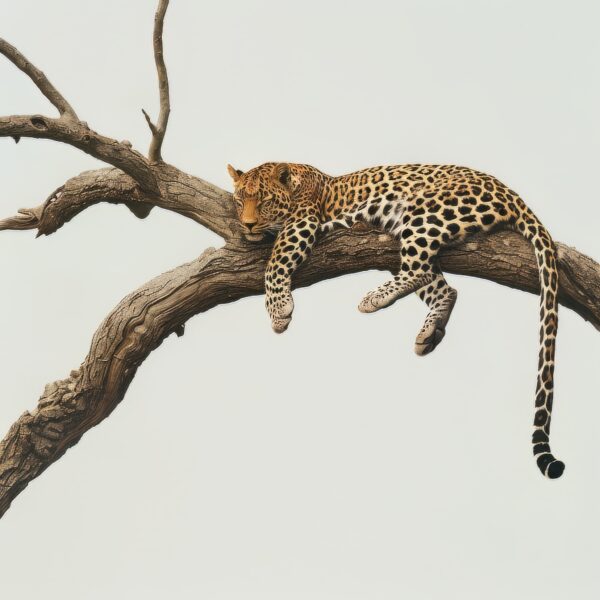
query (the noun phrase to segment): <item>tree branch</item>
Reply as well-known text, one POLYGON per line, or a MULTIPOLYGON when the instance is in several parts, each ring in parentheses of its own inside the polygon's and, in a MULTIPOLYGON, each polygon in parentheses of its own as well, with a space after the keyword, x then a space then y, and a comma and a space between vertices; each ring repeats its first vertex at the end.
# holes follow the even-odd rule
POLYGON ((41 204, 33 208, 21 208, 16 215, 0 220, 0 230, 20 230, 37 229, 36 237, 52 234, 85 209, 100 202, 115 203, 124 203, 138 218, 146 218, 154 204, 144 201, 156 198, 154 196, 146 195, 140 188, 136 181, 118 169, 109 168, 93 171, 87 171, 69 180, 55 191, 41 204))
MULTIPOLYGON (((8 509, 13 499, 34 479, 78 441, 84 433, 109 415, 123 398, 140 364, 171 333, 182 334, 185 322, 192 316, 220 304, 232 302, 246 296, 262 293, 265 264, 271 251, 268 244, 250 245, 237 242, 218 250, 210 249, 197 259, 155 278, 125 298, 106 318, 95 333, 89 353, 80 367, 67 378, 47 385, 34 411, 24 413, 12 427, 0 445, 0 516, 8 509)), ((478 235, 466 244, 443 251, 440 264, 447 271, 487 278, 500 283, 533 292, 537 291, 538 281, 537 268, 531 247, 521 236, 512 232, 500 232, 490 235, 478 235)), ((389 270, 397 266, 397 245, 386 236, 368 232, 341 232, 328 235, 317 248, 311 259, 298 270, 295 286, 306 286, 318 281, 371 268, 389 270)), ((600 265, 571 248, 559 245, 561 301, 600 328, 600 265)))
POLYGON ((71 145, 104 162, 121 169, 137 181, 145 192, 152 194, 158 194, 158 187, 149 162, 139 153, 132 148, 129 142, 120 142, 101 135, 90 129, 86 123, 79 120, 73 108, 48 80, 44 74, 31 63, 14 47, 4 40, 0 38, 0 53, 4 55, 20 69, 28 75, 39 89, 59 111, 60 117, 56 119, 40 115, 16 115, 0 118, 0 137, 11 137, 17 142, 23 137, 50 139, 71 145))
POLYGON ((233 203, 229 193, 199 178, 190 176, 167 164, 162 163, 152 171, 159 189, 159 194, 147 194, 136 181, 118 169, 110 168, 84 172, 70 179, 41 204, 33 208, 22 208, 17 215, 0 220, 0 230, 15 230, 38 229, 38 235, 50 235, 86 208, 100 202, 123 203, 138 217, 145 218, 154 206, 175 212, 207 227, 225 239, 232 239, 238 235, 239 225, 233 214, 233 203))
POLYGON ((50 82, 42 71, 38 69, 30 62, 13 46, 0 37, 0 52, 29 77, 42 93, 58 110, 60 115, 77 120, 79 120, 74 110, 64 97, 60 93, 50 82))
MULTIPOLYGON (((230 193, 199 178, 193 177, 165 163, 153 167, 160 191, 158 195, 146 194, 134 180, 117 169, 103 169, 84 172, 68 181, 49 196, 44 203, 33 208, 19 210, 18 214, 0 221, 0 230, 15 230, 38 229, 37 235, 50 235, 86 208, 100 202, 123 203, 139 218, 145 218, 154 206, 178 213, 208 228, 231 243, 238 243, 240 230, 230 193)), ((477 236, 444 252, 440 257, 442 268, 446 271, 488 279, 500 284, 537 294, 539 290, 537 267, 531 246, 522 236, 511 232, 500 232, 494 235, 477 236)), ((557 241, 560 276, 560 302, 596 326, 600 329, 600 266, 591 258, 557 241)), ((387 235, 369 231, 361 233, 353 229, 351 236, 358 271, 369 269, 394 270, 397 266, 397 243, 387 235)), ((251 251, 262 246, 248 246, 251 251)))
POLYGON ((169 2, 169 0, 161 0, 155 15, 155 21, 153 35, 153 45, 155 62, 158 76, 160 107, 158 122, 155 126, 146 111, 142 109, 145 118, 152 133, 152 139, 149 150, 149 158, 151 162, 157 163, 162 161, 161 150, 166 130, 170 112, 170 101, 168 76, 163 54, 163 42, 162 38, 163 32, 164 19, 169 2))
POLYGON ((71 145, 104 162, 119 168, 136 180, 144 191, 153 194, 158 193, 158 186, 153 172, 149 163, 143 156, 133 149, 128 142, 119 142, 115 140, 101 135, 92 130, 83 122, 61 118, 55 119, 40 115, 18 115, 6 117, 0 117, 0 137, 8 137, 19 138, 23 137, 49 139, 71 145))
POLYGON ((146 111, 142 107, 142 112, 150 129, 153 136, 157 134, 157 129, 153 122, 152 122, 150 117, 146 111))

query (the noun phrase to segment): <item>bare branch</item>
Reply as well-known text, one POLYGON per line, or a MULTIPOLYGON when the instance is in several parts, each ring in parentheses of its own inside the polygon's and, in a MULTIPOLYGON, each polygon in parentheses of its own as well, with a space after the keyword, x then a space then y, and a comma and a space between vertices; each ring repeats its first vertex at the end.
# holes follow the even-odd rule
POLYGON ((48 139, 65 143, 75 147, 104 162, 119 168, 136 180, 144 191, 155 194, 159 193, 158 185, 151 166, 146 158, 132 148, 129 143, 119 142, 113 139, 103 136, 92 130, 83 122, 71 119, 60 118, 56 119, 40 115, 17 115, 6 117, 0 117, 0 137, 23 137, 48 139))
POLYGON ((239 225, 232 212, 233 204, 229 193, 200 179, 189 176, 173 167, 162 163, 157 175, 161 194, 148 194, 129 176, 118 169, 108 168, 84 172, 70 179, 50 196, 45 202, 35 207, 20 209, 19 214, 0 220, 0 230, 14 230, 37 229, 38 235, 50 235, 87 208, 101 202, 125 204, 136 217, 145 218, 154 206, 175 212, 207 227, 225 239, 236 238, 239 225))
POLYGON ((64 97, 60 93, 50 82, 42 71, 38 69, 23 55, 13 46, 0 37, 0 53, 7 57, 9 60, 29 77, 42 93, 58 110, 60 115, 64 116, 77 120, 78 118, 74 110, 64 97))
POLYGON ((0 230, 27 230, 36 228, 41 216, 43 209, 43 205, 41 205, 32 209, 23 208, 19 209, 17 215, 0 220, 0 230))
POLYGON ((96 158, 121 169, 135 179, 145 192, 155 194, 159 192, 157 183, 148 160, 132 148, 130 142, 122 142, 100 135, 89 128, 85 122, 79 120, 73 108, 49 81, 44 74, 32 64, 14 47, 4 40, 0 38, 0 53, 5 55, 11 62, 28 75, 39 89, 59 111, 60 118, 52 118, 40 115, 17 115, 0 118, 0 137, 12 137, 17 143, 23 137, 51 139, 74 146, 96 158))
POLYGON ((111 168, 94 171, 87 171, 69 180, 50 195, 42 204, 30 209, 19 209, 18 214, 0 221, 0 230, 17 230, 38 229, 36 237, 53 233, 86 208, 100 202, 115 203, 124 203, 138 218, 145 218, 149 213, 153 205, 144 201, 154 197, 143 193, 136 181, 118 169, 111 168))
POLYGON ((155 16, 155 21, 153 35, 153 43, 154 55, 158 78, 159 88, 160 109, 158 121, 156 126, 151 120, 146 111, 142 109, 144 115, 152 133, 152 139, 149 150, 149 158, 151 162, 157 163, 162 161, 161 150, 166 130, 170 112, 169 81, 163 54, 163 43, 162 39, 163 31, 164 19, 169 2, 169 0, 160 0, 155 16))
POLYGON ((142 107, 142 112, 150 129, 153 136, 157 134, 157 129, 153 122, 152 122, 150 117, 146 111, 142 107))

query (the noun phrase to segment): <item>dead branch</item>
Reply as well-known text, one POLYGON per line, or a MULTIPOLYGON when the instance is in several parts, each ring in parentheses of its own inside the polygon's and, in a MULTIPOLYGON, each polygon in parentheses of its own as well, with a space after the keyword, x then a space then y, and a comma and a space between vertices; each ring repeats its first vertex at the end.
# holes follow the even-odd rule
POLYGON ((29 77, 42 93, 58 110, 59 114, 77 120, 78 118, 74 110, 67 101, 53 85, 52 85, 43 72, 38 69, 30 62, 13 46, 4 40, 0 38, 0 53, 7 57, 9 60, 29 77))
POLYGON ((154 55, 158 78, 160 106, 159 116, 156 126, 151 120, 147 112, 143 108, 142 111, 150 129, 152 134, 152 139, 149 150, 149 158, 152 163, 162 162, 161 150, 163 141, 166 131, 170 110, 170 101, 168 76, 163 54, 163 31, 164 19, 169 2, 169 0, 161 0, 155 16, 155 22, 153 34, 153 43, 154 55))
POLYGON ((49 81, 44 74, 31 63, 15 48, 4 40, 0 38, 0 53, 4 55, 20 69, 28 75, 39 89, 59 111, 60 118, 52 118, 41 115, 16 115, 0 118, 0 137, 11 137, 17 142, 23 137, 50 139, 71 145, 104 162, 119 168, 136 180, 145 192, 153 194, 158 193, 158 188, 148 161, 139 153, 132 148, 130 142, 120 142, 96 133, 87 124, 79 119, 71 106, 49 81))
POLYGON ((229 193, 199 178, 190 176, 167 164, 161 163, 152 170, 159 191, 158 195, 146 193, 135 180, 118 169, 108 168, 84 172, 70 179, 37 207, 20 209, 17 215, 0 220, 0 230, 15 230, 38 229, 37 235, 50 235, 86 208, 100 202, 123 203, 139 218, 145 218, 154 206, 175 212, 204 226, 226 239, 235 237, 239 229, 238 221, 232 215, 232 202, 229 193))

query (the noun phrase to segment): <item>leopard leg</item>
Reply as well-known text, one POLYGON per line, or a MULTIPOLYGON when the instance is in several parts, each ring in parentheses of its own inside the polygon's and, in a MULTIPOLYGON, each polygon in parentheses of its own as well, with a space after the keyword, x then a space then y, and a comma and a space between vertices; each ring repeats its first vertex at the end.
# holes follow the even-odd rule
POLYGON ((391 279, 369 293, 363 298, 358 307, 361 312, 366 313, 371 313, 389 306, 399 299, 404 297, 414 292, 427 285, 433 280, 434 276, 431 264, 427 263, 422 263, 416 260, 403 260, 400 272, 391 279))
POLYGON ((417 291, 417 295, 426 303, 430 310, 420 331, 415 340, 415 354, 423 356, 433 351, 445 336, 445 329, 453 309, 457 296, 456 290, 448 285, 441 271, 436 268, 433 280, 427 285, 417 291))
POLYGON ((277 333, 281 333, 285 331, 291 321, 294 305, 291 290, 291 279, 294 272, 308 256, 316 240, 320 225, 316 209, 312 206, 306 207, 301 206, 296 211, 286 222, 278 235, 265 271, 265 304, 270 317, 273 330, 277 333))

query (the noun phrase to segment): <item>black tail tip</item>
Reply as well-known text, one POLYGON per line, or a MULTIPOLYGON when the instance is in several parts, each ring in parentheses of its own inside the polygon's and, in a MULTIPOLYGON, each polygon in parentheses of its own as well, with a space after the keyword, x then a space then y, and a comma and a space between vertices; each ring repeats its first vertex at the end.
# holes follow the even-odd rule
POLYGON ((562 461, 556 460, 549 465, 546 471, 546 476, 550 479, 555 479, 560 478, 563 473, 565 468, 565 464, 562 461))
MULTIPOLYGON (((544 443, 545 448, 541 448, 542 450, 547 450, 537 456, 537 465, 543 475, 550 479, 558 479, 563 473, 566 465, 561 461, 557 460, 549 451, 548 445, 544 443)), ((542 445, 543 444, 538 444, 534 447, 534 451, 539 450, 542 445)))

